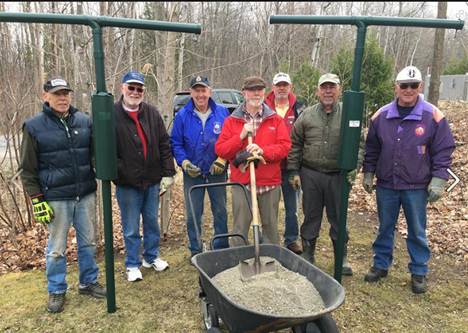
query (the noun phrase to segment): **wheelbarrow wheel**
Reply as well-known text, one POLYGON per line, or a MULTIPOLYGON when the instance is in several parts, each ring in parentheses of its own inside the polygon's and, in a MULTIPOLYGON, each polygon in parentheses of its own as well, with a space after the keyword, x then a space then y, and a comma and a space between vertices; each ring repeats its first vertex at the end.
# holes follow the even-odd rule
POLYGON ((206 329, 210 332, 213 332, 209 329, 219 327, 219 319, 216 311, 212 303, 207 303, 206 298, 202 298, 201 300, 201 304, 204 323, 206 329))
POLYGON ((333 318, 330 314, 325 314, 316 320, 315 323, 320 329, 320 332, 325 333, 339 333, 338 327, 335 320, 333 318))
POLYGON ((312 322, 309 322, 301 325, 295 326, 291 329, 293 333, 339 333, 337 325, 335 321, 330 314, 326 314, 312 322))
POLYGON ((293 333, 321 333, 321 331, 319 327, 313 322, 310 322, 308 323, 296 326, 293 327, 292 330, 293 333))

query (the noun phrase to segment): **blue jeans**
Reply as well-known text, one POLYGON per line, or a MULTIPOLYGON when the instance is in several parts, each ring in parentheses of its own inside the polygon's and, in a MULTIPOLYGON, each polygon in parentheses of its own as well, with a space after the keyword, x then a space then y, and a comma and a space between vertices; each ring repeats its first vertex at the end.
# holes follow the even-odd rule
POLYGON ((411 190, 394 190, 385 188, 378 186, 376 191, 378 212, 380 225, 379 224, 378 236, 373 244, 374 260, 374 267, 387 270, 391 266, 393 258, 394 236, 395 228, 400 210, 400 206, 402 206, 406 220, 408 232, 408 236, 406 240, 408 252, 410 256, 409 271, 413 274, 422 275, 426 275, 428 271, 428 262, 430 258, 430 252, 426 235, 426 222, 427 192, 425 189, 411 190))
POLYGON ((284 241, 284 245, 287 246, 294 242, 298 239, 298 229, 297 206, 297 200, 300 192, 295 190, 290 184, 288 180, 288 176, 286 171, 282 169, 282 182, 281 186, 284 204, 285 208, 285 222, 284 241))
POLYGON ((150 186, 144 190, 129 186, 116 186, 116 196, 120 210, 123 233, 126 250, 125 264, 127 268, 136 267, 140 267, 142 262, 140 255, 141 247, 140 224, 140 216, 142 217, 143 229, 143 258, 149 263, 153 262, 159 255, 160 241, 160 230, 158 222, 159 198, 159 184, 150 186))
POLYGON ((67 244, 67 237, 71 225, 73 225, 76 232, 79 273, 79 284, 85 286, 97 282, 99 271, 95 261, 96 251, 95 231, 96 217, 96 193, 94 192, 83 197, 78 200, 48 201, 54 212, 54 217, 52 221, 48 226, 49 235, 46 256, 46 273, 49 293, 65 293, 67 289, 66 276, 66 259, 65 255, 67 244))
MULTIPOLYGON (((222 234, 228 232, 227 223, 226 198, 226 188, 223 186, 204 189, 199 189, 192 191, 192 202, 194 207, 195 217, 199 233, 202 234, 202 223, 201 223, 204 207, 205 190, 208 191, 213 217, 214 235, 222 234)), ((187 221, 187 229, 189 240, 189 248, 192 255, 202 251, 199 244, 192 214, 189 203, 189 188, 195 185, 222 182, 226 182, 227 177, 226 173, 214 176, 210 175, 206 177, 201 176, 193 178, 188 175, 184 171, 184 195, 187 221)), ((213 245, 214 249, 229 248, 228 240, 224 238, 215 240, 213 245)))

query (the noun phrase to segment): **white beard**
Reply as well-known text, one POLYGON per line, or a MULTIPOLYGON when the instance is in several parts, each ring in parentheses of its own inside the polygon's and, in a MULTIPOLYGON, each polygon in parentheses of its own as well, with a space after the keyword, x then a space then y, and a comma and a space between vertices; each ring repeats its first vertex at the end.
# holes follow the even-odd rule
POLYGON ((262 98, 258 99, 252 99, 248 100, 248 104, 252 107, 253 107, 257 108, 261 106, 264 100, 265 99, 262 98))

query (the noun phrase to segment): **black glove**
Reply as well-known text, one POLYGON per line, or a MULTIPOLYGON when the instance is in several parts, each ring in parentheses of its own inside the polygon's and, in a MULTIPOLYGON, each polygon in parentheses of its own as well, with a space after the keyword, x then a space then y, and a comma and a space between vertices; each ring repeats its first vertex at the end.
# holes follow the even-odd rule
MULTIPOLYGON (((241 150, 243 151, 239 151, 236 155, 236 158, 234 159, 233 164, 236 168, 240 168, 238 167, 243 164, 247 164, 249 158, 253 158, 254 156, 253 154, 246 151, 247 150, 241 150)), ((255 159, 254 162, 254 166, 257 167, 260 161, 260 159, 255 159)))

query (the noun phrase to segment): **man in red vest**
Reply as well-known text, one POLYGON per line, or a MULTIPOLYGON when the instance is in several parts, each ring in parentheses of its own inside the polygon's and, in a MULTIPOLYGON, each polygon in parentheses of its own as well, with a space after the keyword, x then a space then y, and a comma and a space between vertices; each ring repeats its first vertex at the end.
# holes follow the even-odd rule
MULTIPOLYGON (((288 130, 289 135, 298 114, 298 110, 302 107, 302 103, 298 103, 295 96, 292 92, 293 85, 289 75, 285 73, 279 72, 274 76, 273 81, 272 90, 265 99, 265 103, 282 118, 288 130)), ((285 221, 284 244, 288 249, 297 254, 302 254, 302 247, 297 243, 298 235, 297 200, 300 193, 292 187, 288 180, 287 169, 287 157, 281 161, 281 175, 282 179, 281 186, 285 211, 285 221)))

